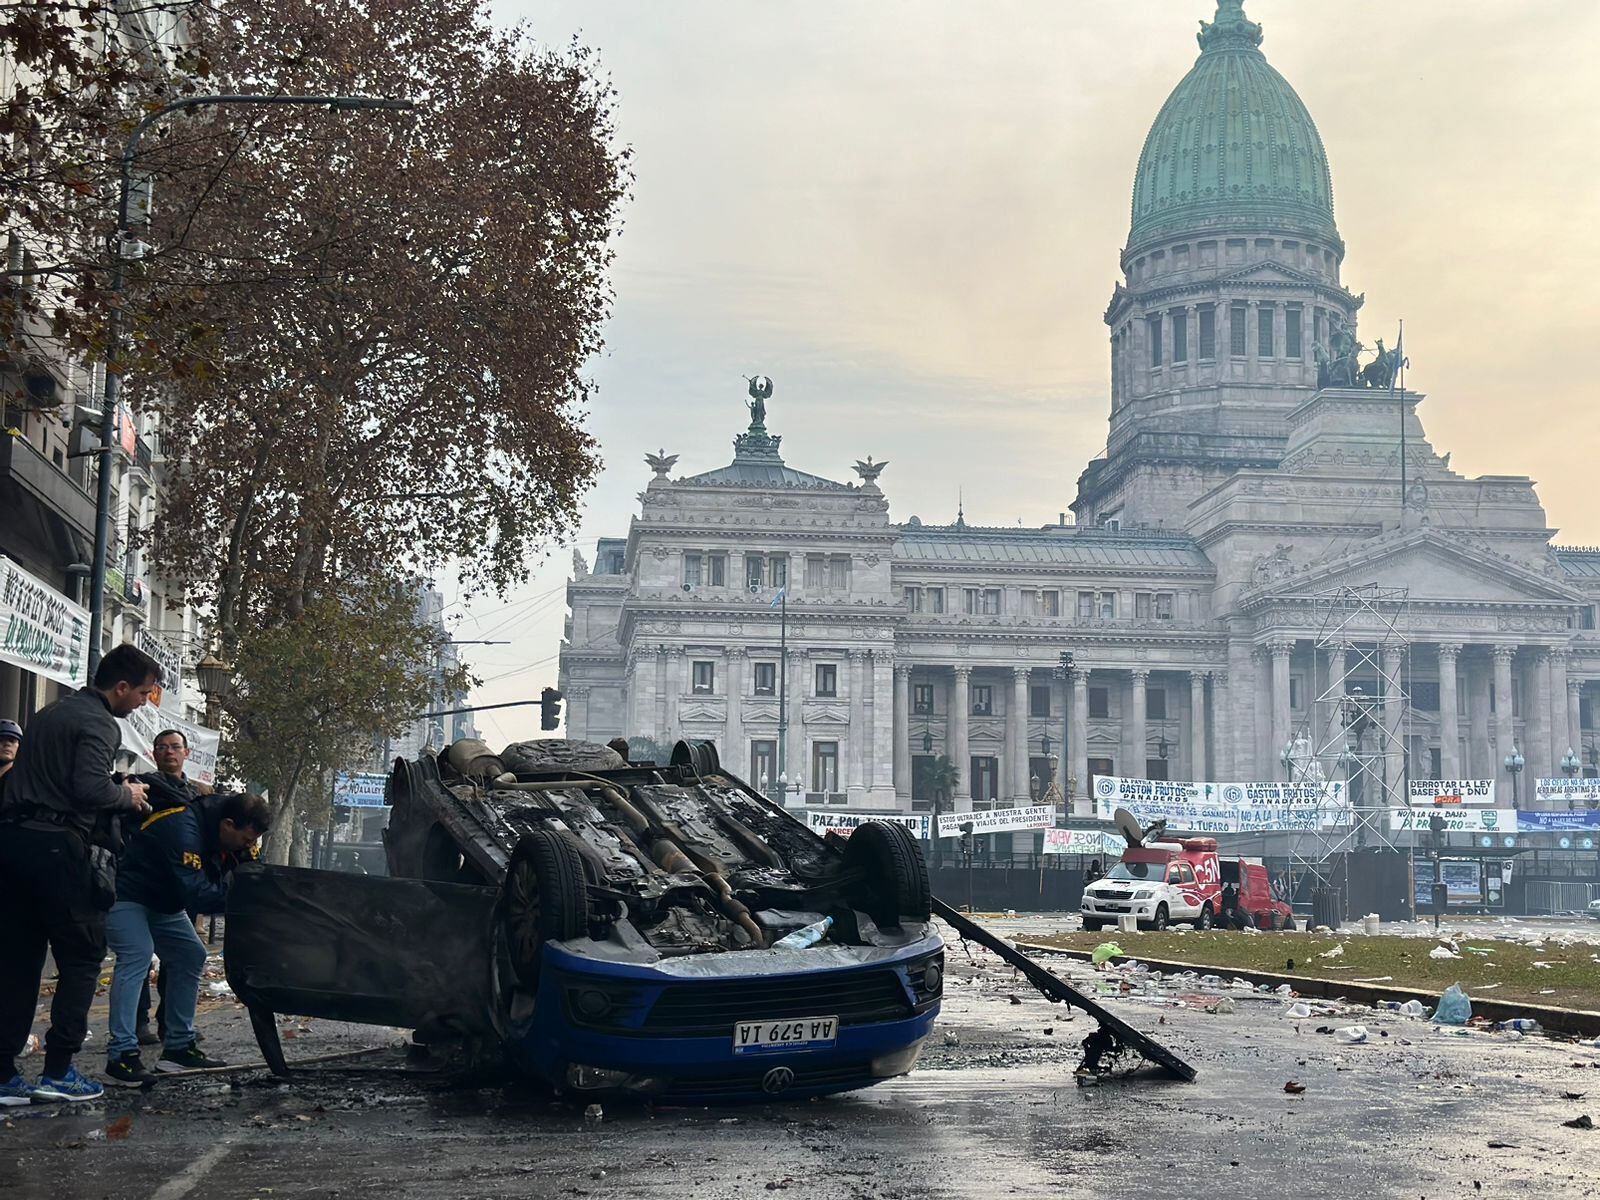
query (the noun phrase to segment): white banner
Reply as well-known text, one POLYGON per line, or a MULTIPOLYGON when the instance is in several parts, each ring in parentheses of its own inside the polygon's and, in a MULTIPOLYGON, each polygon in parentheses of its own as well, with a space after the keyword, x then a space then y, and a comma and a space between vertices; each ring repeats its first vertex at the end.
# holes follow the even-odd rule
POLYGON ((342 772, 335 775, 332 800, 334 804, 349 807, 380 808, 385 806, 385 787, 387 775, 380 773, 342 772))
POLYGON ((927 840, 930 835, 930 817, 925 814, 889 814, 858 812, 846 810, 806 809, 804 815, 809 828, 820 836, 833 832, 847 838, 861 824, 871 821, 877 821, 904 826, 919 840, 927 840))
POLYGON ((1126 846, 1124 838, 1118 833, 1093 830, 1049 828, 1045 830, 1042 852, 1046 854, 1071 854, 1119 857, 1126 846))
POLYGON ((1409 802, 1412 807, 1462 807, 1495 808, 1495 782, 1491 780, 1413 780, 1409 784, 1409 802))
POLYGON ((1055 825, 1058 809, 1050 804, 1030 807, 954 813, 941 813, 939 817, 938 836, 942 838, 960 837, 962 823, 971 822, 973 834, 984 834, 1049 828, 1055 825))
POLYGON ((211 787, 215 786, 220 733, 190 721, 176 714, 146 703, 129 716, 118 721, 121 728, 123 749, 133 754, 143 769, 156 770, 152 754, 153 741, 162 730, 173 729, 183 733, 189 743, 190 753, 184 769, 185 776, 192 781, 211 787))
POLYGON ((1219 783, 1128 779, 1103 775, 1094 780, 1095 816, 1109 821, 1118 807, 1128 809, 1144 825, 1163 818, 1178 832, 1215 833, 1306 831, 1353 824, 1354 814, 1347 800, 1344 781, 1300 784, 1278 783, 1219 783))
POLYGON ((135 643, 138 648, 156 660, 162 671, 163 681, 153 697, 153 702, 164 711, 182 715, 184 692, 182 674, 182 657, 178 647, 163 636, 142 625, 136 636, 135 643))
POLYGON ((1509 809, 1473 808, 1446 806, 1438 808, 1430 806, 1407 809, 1389 809, 1389 827, 1392 832, 1430 831, 1432 816, 1439 815, 1445 819, 1447 832, 1481 833, 1486 832, 1516 833, 1518 828, 1516 811, 1509 809))
POLYGON ((88 611, 57 590, 34 577, 9 558, 0 558, 0 660, 70 687, 83 687, 87 681, 88 611))
POLYGON ((1553 779, 1536 779, 1534 789, 1538 808, 1549 809, 1600 808, 1600 779, 1586 778, 1557 778, 1553 779))

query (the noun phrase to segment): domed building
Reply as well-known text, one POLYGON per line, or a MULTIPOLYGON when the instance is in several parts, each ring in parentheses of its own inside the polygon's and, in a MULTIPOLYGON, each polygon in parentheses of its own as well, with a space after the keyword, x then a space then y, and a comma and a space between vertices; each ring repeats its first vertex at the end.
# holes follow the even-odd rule
MULTIPOLYGON (((1271 782, 1343 779, 1365 815, 1324 843, 1386 845, 1413 781, 1469 781, 1494 794, 1451 825, 1480 857, 1539 849, 1550 872, 1594 872, 1594 836, 1517 831, 1517 814, 1566 807, 1559 788, 1534 782, 1600 774, 1590 696, 1600 672, 1600 551, 1558 549, 1530 478, 1461 476, 1428 443, 1417 413, 1424 396, 1400 386, 1398 356, 1358 358, 1360 298, 1345 288, 1329 157, 1309 111, 1263 53, 1264 32, 1237 0, 1222 0, 1199 34, 1199 58, 1159 110, 1135 165, 1130 226, 1110 304, 1110 427, 1107 452, 1084 469, 1068 516, 1034 530, 891 521, 879 463, 861 461, 850 484, 788 467, 766 426, 768 389, 754 398, 731 464, 673 477, 677 455, 658 454, 627 537, 601 540, 594 568, 577 563, 560 674, 574 736, 713 740, 731 769, 808 810, 919 814, 935 807, 937 762, 956 767, 950 799, 957 810, 1017 806, 1061 790, 1071 817, 1089 817, 1107 779, 1271 782)), ((1038 834, 994 838, 993 855, 1036 850, 1038 834)))

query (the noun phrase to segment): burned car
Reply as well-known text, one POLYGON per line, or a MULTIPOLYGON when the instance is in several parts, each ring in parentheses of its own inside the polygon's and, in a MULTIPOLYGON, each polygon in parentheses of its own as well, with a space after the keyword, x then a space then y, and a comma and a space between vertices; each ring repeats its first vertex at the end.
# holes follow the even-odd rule
POLYGON ((607 746, 547 739, 514 744, 497 756, 479 741, 457 741, 443 753, 395 763, 386 788, 388 879, 259 865, 241 870, 230 893, 226 960, 229 982, 249 1009, 269 1065, 286 1070, 272 1013, 282 1012, 411 1027, 419 1039, 490 1051, 571 1095, 631 1094, 697 1102, 812 1096, 858 1088, 910 1071, 936 1016, 943 988, 943 946, 931 923, 929 883, 919 846, 905 828, 889 823, 865 823, 847 840, 822 836, 721 768, 711 745, 678 743, 668 764, 629 764, 607 746))

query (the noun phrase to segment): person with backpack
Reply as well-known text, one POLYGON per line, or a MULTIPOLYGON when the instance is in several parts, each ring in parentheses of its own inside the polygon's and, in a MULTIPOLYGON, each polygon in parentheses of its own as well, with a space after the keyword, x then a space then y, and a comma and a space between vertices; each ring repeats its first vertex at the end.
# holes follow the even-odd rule
POLYGON ((195 930, 190 912, 216 913, 225 909, 228 873, 239 861, 254 859, 260 838, 271 828, 270 812, 264 798, 243 792, 202 797, 152 813, 131 840, 119 866, 117 899, 106 919, 107 940, 116 957, 110 996, 110 1033, 105 1077, 119 1086, 140 1086, 150 1081, 138 1049, 136 1022, 141 987, 148 979, 152 956, 158 953, 169 975, 163 994, 168 1016, 163 1051, 153 1068, 157 1072, 176 1072, 224 1066, 199 1051, 193 1023, 207 950, 195 930))

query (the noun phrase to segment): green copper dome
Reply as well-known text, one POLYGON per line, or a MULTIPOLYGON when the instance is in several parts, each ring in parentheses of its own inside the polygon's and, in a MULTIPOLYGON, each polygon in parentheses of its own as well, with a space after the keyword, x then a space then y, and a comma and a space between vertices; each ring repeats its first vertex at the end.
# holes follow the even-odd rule
POLYGON ((1262 28, 1245 16, 1241 0, 1220 0, 1214 22, 1200 24, 1201 57, 1164 104, 1144 144, 1133 193, 1130 251, 1152 240, 1216 231, 1268 228, 1336 242, 1330 170, 1321 138, 1302 100, 1261 53, 1262 28))

